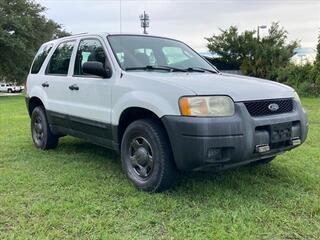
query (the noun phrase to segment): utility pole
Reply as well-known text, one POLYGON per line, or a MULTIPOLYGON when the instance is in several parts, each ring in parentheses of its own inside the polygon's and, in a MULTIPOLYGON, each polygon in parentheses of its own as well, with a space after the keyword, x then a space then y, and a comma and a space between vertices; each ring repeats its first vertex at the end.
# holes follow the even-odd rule
POLYGON ((120 24, 120 33, 122 33, 122 0, 119 1, 120 6, 119 4, 119 10, 120 24))
POLYGON ((140 15, 141 27, 143 28, 143 32, 144 34, 148 34, 146 30, 149 26, 149 23, 150 19, 148 14, 146 14, 145 10, 144 13, 140 15))

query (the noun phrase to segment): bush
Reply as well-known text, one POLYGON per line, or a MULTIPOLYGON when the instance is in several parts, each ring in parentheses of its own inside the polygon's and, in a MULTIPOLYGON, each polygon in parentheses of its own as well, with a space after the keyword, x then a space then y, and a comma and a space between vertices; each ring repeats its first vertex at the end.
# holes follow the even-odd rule
POLYGON ((320 75, 315 66, 311 64, 308 64, 300 66, 290 64, 284 68, 280 68, 274 72, 275 77, 275 81, 286 84, 292 87, 302 96, 320 96, 320 75))

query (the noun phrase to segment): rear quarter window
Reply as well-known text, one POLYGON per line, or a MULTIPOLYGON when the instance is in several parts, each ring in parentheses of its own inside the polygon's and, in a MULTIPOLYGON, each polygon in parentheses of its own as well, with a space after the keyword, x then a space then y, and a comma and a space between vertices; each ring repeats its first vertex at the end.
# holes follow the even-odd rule
POLYGON ((66 75, 68 74, 68 71, 72 53, 75 42, 76 41, 68 41, 66 42, 60 43, 60 44, 55 50, 51 57, 49 64, 47 68, 47 74, 51 74, 66 75))
POLYGON ((43 64, 43 63, 50 52, 53 46, 52 44, 48 45, 45 45, 41 47, 35 57, 33 64, 31 68, 31 73, 33 74, 37 74, 40 70, 43 64))

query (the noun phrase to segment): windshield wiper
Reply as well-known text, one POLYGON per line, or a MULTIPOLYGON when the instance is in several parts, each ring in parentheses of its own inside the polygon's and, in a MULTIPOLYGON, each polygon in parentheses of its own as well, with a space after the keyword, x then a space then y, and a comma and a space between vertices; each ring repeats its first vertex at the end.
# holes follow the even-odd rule
POLYGON ((207 72, 216 73, 217 73, 216 71, 203 68, 199 67, 190 67, 186 69, 176 68, 177 67, 163 66, 158 66, 146 65, 148 66, 134 67, 129 67, 124 69, 128 71, 133 70, 162 70, 172 72, 199 72, 203 73, 207 71, 207 72))
POLYGON ((166 66, 157 66, 159 67, 155 66, 147 65, 148 66, 140 67, 129 67, 124 70, 163 70, 171 72, 178 71, 183 72, 187 72, 187 70, 177 68, 166 66))
POLYGON ((160 67, 156 67, 149 65, 145 66, 139 67, 129 67, 124 69, 127 70, 164 70, 169 71, 171 70, 166 68, 160 67))
POLYGON ((178 72, 188 72, 186 71, 188 70, 179 68, 168 66, 159 66, 159 67, 168 69, 169 70, 172 72, 175 72, 173 71, 178 72))
POLYGON ((216 74, 219 72, 217 71, 204 68, 198 68, 208 72, 216 74))
POLYGON ((215 73, 216 74, 217 72, 213 70, 208 69, 199 67, 190 67, 186 69, 187 71, 192 72, 206 72, 206 71, 211 73, 215 73))
POLYGON ((190 67, 186 69, 186 71, 191 72, 206 72, 204 70, 196 68, 190 67))

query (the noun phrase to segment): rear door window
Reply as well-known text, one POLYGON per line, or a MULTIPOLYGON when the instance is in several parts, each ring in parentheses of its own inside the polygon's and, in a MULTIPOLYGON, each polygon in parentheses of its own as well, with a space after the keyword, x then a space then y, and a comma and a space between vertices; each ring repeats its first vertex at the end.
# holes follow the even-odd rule
POLYGON ((31 68, 31 73, 33 74, 37 74, 40 70, 47 56, 50 52, 52 48, 53 45, 51 44, 47 45, 45 45, 41 47, 35 57, 33 64, 31 68))
POLYGON ((47 69, 47 74, 67 75, 68 73, 69 66, 72 53, 74 47, 75 41, 68 41, 70 42, 65 42, 60 44, 56 49, 51 58, 47 69))

